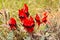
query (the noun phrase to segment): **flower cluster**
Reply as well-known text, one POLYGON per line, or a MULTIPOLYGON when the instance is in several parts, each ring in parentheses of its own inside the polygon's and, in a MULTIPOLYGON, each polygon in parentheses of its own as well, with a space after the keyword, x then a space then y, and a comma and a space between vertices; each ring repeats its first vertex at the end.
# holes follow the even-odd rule
MULTIPOLYGON (((33 32, 34 30, 35 22, 33 18, 31 17, 33 16, 29 16, 28 7, 25 3, 24 6, 20 11, 19 9, 19 15, 18 13, 19 17, 19 18, 23 24, 24 28, 29 32, 33 32)), ((38 25, 39 27, 41 23, 46 23, 47 21, 47 14, 46 16, 47 12, 44 12, 42 20, 42 22, 40 21, 40 17, 37 13, 35 17, 36 22, 38 25)))
MULTIPOLYGON (((20 20, 24 28, 27 32, 32 33, 34 30, 35 23, 36 20, 36 22, 38 25, 39 27, 41 23, 46 23, 47 21, 47 12, 44 12, 43 15, 42 21, 40 20, 40 16, 37 14, 36 13, 35 20, 34 22, 34 20, 32 16, 30 16, 28 9, 28 7, 25 3, 23 8, 18 10, 19 13, 18 14, 20 20)), ((16 20, 13 18, 12 17, 9 21, 10 28, 12 29, 16 29, 17 28, 16 24, 16 20)))
POLYGON ((24 6, 20 11, 19 9, 19 15, 18 13, 19 17, 19 18, 23 24, 22 24, 27 31, 29 32, 33 32, 34 30, 34 24, 35 26, 34 19, 33 20, 32 16, 29 16, 28 7, 25 3, 24 6))

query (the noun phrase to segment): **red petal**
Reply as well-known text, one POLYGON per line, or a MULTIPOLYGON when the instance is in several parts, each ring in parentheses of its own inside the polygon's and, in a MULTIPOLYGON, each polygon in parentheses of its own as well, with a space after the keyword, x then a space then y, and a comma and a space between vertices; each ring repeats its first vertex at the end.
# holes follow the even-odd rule
POLYGON ((28 8, 27 4, 24 4, 24 8, 23 8, 26 13, 28 12, 28 8))
POLYGON ((37 13, 35 18, 37 25, 38 23, 38 26, 41 24, 39 15, 37 13))

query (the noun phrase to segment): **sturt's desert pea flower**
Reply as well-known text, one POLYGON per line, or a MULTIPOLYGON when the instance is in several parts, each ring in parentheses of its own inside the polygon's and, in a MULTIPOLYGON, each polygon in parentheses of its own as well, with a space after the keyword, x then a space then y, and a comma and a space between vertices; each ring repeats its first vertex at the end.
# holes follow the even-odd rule
POLYGON ((21 21, 22 23, 24 19, 29 16, 28 8, 27 4, 24 4, 24 7, 22 9, 18 10, 19 14, 18 14, 21 21))
POLYGON ((44 12, 43 15, 42 22, 46 23, 47 21, 47 12, 44 12))
POLYGON ((16 30, 17 28, 16 20, 14 18, 10 18, 10 20, 8 22, 9 25, 11 30, 16 30))
POLYGON ((34 31, 34 26, 35 24, 33 19, 30 15, 30 18, 26 18, 24 21, 23 25, 26 31, 30 33, 34 31))
POLYGON ((35 17, 36 22, 38 25, 39 27, 41 23, 40 21, 40 17, 37 13, 35 17))

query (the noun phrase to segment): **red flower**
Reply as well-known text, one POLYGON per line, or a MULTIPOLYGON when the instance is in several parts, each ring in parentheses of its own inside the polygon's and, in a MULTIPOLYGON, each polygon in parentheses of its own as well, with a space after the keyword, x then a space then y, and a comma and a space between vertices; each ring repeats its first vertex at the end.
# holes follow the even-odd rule
POLYGON ((23 9, 25 13, 27 16, 28 18, 29 15, 27 3, 26 5, 25 3, 23 9))
POLYGON ((46 23, 47 21, 47 12, 44 12, 43 15, 42 22, 46 23))
POLYGON ((17 25, 16 24, 16 20, 14 18, 10 18, 10 20, 8 22, 9 25, 11 30, 16 30, 17 25))
POLYGON ((29 32, 33 32, 34 30, 34 26, 35 24, 33 19, 30 15, 30 18, 26 18, 24 21, 23 25, 25 29, 29 32))
POLYGON ((35 18, 37 25, 38 23, 38 26, 41 24, 39 15, 37 13, 35 18))
POLYGON ((21 21, 22 23, 24 19, 29 16, 28 7, 25 3, 23 9, 19 10, 19 14, 18 14, 21 21))
POLYGON ((23 21, 26 17, 27 17, 22 8, 20 11, 19 9, 19 14, 18 14, 21 21, 22 23, 23 21))
POLYGON ((42 17, 42 22, 46 23, 47 22, 47 18, 45 16, 43 19, 42 17))
POLYGON ((44 12, 43 15, 45 17, 47 17, 47 12, 44 12))

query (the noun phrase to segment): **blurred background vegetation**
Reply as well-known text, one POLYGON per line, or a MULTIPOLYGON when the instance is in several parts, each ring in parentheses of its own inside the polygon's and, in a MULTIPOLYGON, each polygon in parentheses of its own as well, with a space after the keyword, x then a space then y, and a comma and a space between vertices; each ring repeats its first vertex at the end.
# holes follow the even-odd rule
MULTIPOLYGON (((1 26, 2 25, 5 23, 7 23, 7 21, 8 21, 10 17, 14 17, 17 21, 18 27, 20 25, 20 21, 18 17, 18 10, 22 8, 24 5, 25 4, 29 5, 28 6, 30 15, 34 17, 37 12, 42 18, 42 14, 45 10, 46 11, 50 12, 48 14, 48 19, 51 23, 52 25, 51 26, 57 26, 58 29, 60 25, 60 17, 59 19, 60 15, 59 12, 60 14, 60 0, 0 0, 0 7, 0 12, 3 12, 2 14, 4 14, 4 12, 5 11, 1 11, 1 10, 5 10, 7 15, 6 19, 5 20, 3 15, 0 14, 0 34, 4 35, 3 36, 3 37, 7 35, 6 31, 7 32, 9 33, 10 29, 9 31, 8 29, 1 26), (5 31, 5 35, 4 33, 5 31), (57 23, 57 24, 56 25, 56 23, 57 23)), ((42 29, 44 29, 43 27, 42 29)), ((22 27, 22 26, 21 25, 21 27, 22 27)), ((53 28, 54 28, 55 27, 53 27, 53 28)), ((50 27, 50 29, 51 29, 51 28, 50 27)), ((13 35, 13 34, 12 33, 12 35, 13 35)), ((11 38, 11 40, 12 40, 12 39, 11 38)))

